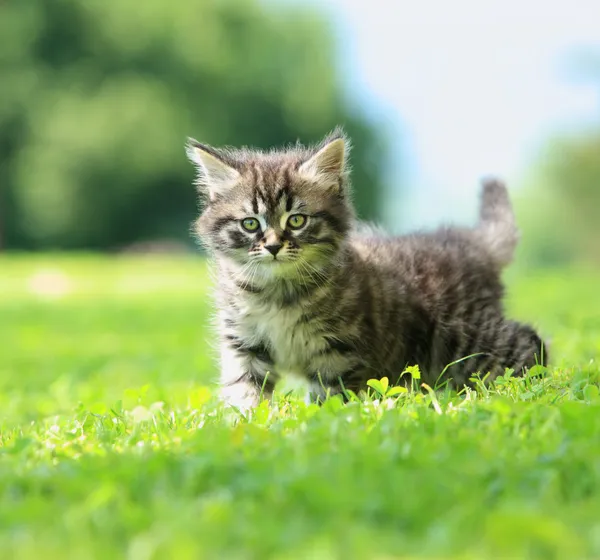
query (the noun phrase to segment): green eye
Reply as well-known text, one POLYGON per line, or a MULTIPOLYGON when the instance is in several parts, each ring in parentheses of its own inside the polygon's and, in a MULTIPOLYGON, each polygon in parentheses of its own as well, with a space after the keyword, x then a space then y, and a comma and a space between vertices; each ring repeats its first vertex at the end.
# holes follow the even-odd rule
POLYGON ((241 223, 242 227, 247 231, 252 232, 256 231, 259 227, 259 223, 257 219, 255 218, 246 218, 241 221, 241 223))
POLYGON ((302 214, 294 214, 289 217, 287 222, 289 227, 293 229, 299 229, 303 227, 305 225, 306 221, 306 216, 302 214))

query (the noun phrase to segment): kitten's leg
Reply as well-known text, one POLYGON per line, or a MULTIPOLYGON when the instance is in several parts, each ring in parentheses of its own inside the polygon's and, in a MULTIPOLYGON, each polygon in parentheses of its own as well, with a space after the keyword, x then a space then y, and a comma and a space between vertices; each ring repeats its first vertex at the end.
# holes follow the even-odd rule
POLYGON ((324 402, 329 397, 342 392, 340 387, 324 382, 315 375, 314 378, 309 381, 309 385, 305 397, 306 404, 314 403, 319 404, 324 402))
POLYGON ((548 361, 547 345, 540 337, 536 331, 529 325, 512 321, 506 321, 503 332, 504 336, 500 337, 501 345, 498 352, 503 366, 514 369, 514 375, 522 375, 524 369, 528 369, 536 365, 547 365, 548 361))
POLYGON ((310 379, 310 391, 309 393, 311 402, 322 402, 329 397, 339 394, 343 396, 344 400, 348 399, 347 389, 357 394, 361 390, 367 390, 366 382, 374 375, 368 369, 359 367, 354 367, 335 375, 331 374, 327 376, 315 375, 310 379))
POLYGON ((264 380, 268 370, 268 365, 261 363, 253 354, 230 348, 225 344, 221 351, 221 399, 229 406, 233 406, 243 411, 247 410, 259 404, 261 396, 265 398, 270 398, 272 391, 272 383, 264 380))
POLYGON ((524 371, 536 365, 547 365, 548 358, 546 346, 534 329, 528 325, 508 320, 502 320, 496 329, 490 330, 487 337, 483 337, 484 345, 473 350, 481 352, 481 354, 465 362, 465 371, 470 374, 478 373, 485 378, 486 383, 492 382, 499 376, 504 375, 506 368, 512 368, 514 377, 523 375, 524 371))

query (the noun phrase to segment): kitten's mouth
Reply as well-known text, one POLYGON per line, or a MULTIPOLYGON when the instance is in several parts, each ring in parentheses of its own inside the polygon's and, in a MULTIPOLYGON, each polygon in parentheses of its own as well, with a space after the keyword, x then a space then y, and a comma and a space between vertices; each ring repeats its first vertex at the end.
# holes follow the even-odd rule
POLYGON ((283 264, 287 264, 293 262, 296 257, 292 256, 278 254, 273 256, 264 256, 261 260, 263 263, 272 265, 283 264))
POLYGON ((261 262, 261 266, 266 274, 272 274, 276 276, 280 276, 282 275, 287 276, 293 273, 296 269, 293 259, 269 258, 271 259, 265 259, 261 262))

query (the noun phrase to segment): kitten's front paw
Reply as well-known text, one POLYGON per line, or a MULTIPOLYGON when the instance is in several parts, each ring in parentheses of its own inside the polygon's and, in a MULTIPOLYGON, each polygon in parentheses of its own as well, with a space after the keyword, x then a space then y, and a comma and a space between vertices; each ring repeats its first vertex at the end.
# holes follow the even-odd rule
POLYGON ((221 398, 225 405, 225 406, 237 409, 244 414, 259 404, 260 396, 258 391, 253 385, 246 383, 240 382, 233 385, 222 387, 221 392, 221 398))

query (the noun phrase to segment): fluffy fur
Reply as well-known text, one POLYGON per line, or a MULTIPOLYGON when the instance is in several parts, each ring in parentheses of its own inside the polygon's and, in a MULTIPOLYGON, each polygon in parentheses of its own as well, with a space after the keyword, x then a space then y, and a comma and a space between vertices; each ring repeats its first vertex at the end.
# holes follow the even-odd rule
POLYGON ((351 201, 348 168, 349 141, 338 129, 315 147, 298 146, 265 152, 249 149, 217 149, 189 140, 186 153, 198 169, 197 185, 206 205, 195 226, 197 235, 214 256, 217 269, 217 300, 223 397, 240 408, 256 404, 262 391, 268 396, 277 380, 288 374, 308 380, 313 394, 320 397, 348 389, 360 391, 371 377, 398 380, 406 366, 419 364, 424 381, 432 386, 445 381, 458 388, 466 384, 475 372, 492 380, 510 367, 517 373, 547 359, 541 339, 531 327, 503 317, 501 271, 511 260, 519 237, 505 185, 491 178, 483 183, 479 222, 473 229, 445 227, 434 232, 392 237, 358 227, 351 201))

